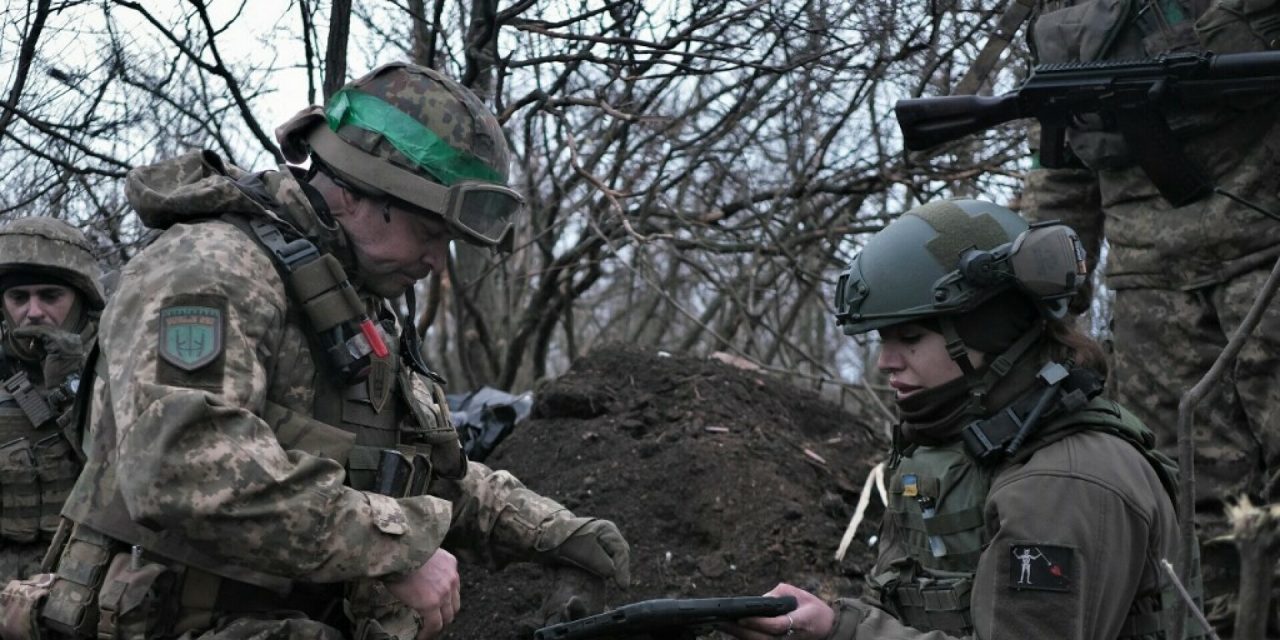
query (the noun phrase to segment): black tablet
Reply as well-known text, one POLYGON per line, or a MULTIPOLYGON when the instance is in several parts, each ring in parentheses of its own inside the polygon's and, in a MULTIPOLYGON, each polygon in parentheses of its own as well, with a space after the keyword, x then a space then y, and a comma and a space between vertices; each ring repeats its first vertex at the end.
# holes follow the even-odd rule
POLYGON ((729 622, 749 617, 772 617, 792 612, 798 604, 793 596, 778 597, 745 596, 695 599, 657 599, 633 603, 596 615, 539 629, 535 634, 535 640, 584 640, 592 638, 624 636, 666 628, 698 626, 716 622, 729 622))

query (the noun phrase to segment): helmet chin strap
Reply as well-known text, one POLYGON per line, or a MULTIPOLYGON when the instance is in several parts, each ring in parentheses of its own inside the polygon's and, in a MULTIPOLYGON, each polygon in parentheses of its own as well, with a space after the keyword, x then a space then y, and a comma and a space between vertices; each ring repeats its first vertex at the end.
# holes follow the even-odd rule
POLYGON ((952 316, 942 316, 937 319, 946 343, 947 354, 961 369, 964 377, 969 383, 971 407, 980 409, 987 394, 995 384, 1006 375, 1017 361, 1023 357, 1038 340, 1043 332, 1044 320, 1038 320, 1009 347, 990 362, 985 373, 979 376, 969 357, 967 348, 957 329, 952 316))

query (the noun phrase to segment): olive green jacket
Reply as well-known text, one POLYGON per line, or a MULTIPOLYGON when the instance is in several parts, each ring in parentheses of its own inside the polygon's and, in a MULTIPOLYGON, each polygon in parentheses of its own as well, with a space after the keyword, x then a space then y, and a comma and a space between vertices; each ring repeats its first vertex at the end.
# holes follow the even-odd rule
MULTIPOLYGON (((1149 462, 1133 445, 1117 437, 1096 431, 1074 433, 1035 452, 1025 463, 1005 468, 994 477, 984 505, 984 522, 991 541, 978 560, 970 607, 976 638, 990 640, 1015 638, 1101 640, 1118 637, 1137 595, 1157 593, 1163 584, 1160 559, 1176 557, 1178 533, 1174 506, 1149 462), (1071 556, 1065 572, 1069 585, 1065 591, 1018 588, 1021 566, 1014 553, 1039 546, 1063 550, 1071 556)), ((939 631, 923 632, 907 627, 869 600, 838 600, 833 640, 871 639, 936 640, 953 637, 939 631)), ((882 528, 879 565, 887 559, 902 555, 900 536, 889 520, 882 528)))

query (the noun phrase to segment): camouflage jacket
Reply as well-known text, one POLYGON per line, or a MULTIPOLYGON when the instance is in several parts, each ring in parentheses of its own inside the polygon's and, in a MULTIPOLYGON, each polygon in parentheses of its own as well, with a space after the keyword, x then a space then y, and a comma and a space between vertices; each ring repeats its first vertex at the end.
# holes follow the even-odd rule
MULTIPOLYGON (((279 589, 290 581, 334 582, 408 572, 418 568, 449 537, 451 551, 496 563, 535 557, 535 546, 558 544, 542 535, 550 522, 570 514, 559 505, 528 490, 512 475, 472 462, 461 480, 432 483, 431 494, 397 499, 350 488, 344 466, 320 447, 282 443, 280 422, 268 415, 312 417, 323 373, 308 345, 308 336, 271 257, 247 233, 217 216, 230 213, 272 215, 232 183, 244 174, 207 151, 136 169, 128 177, 126 193, 145 224, 165 231, 122 270, 119 293, 104 313, 100 327, 102 355, 86 452, 90 459, 63 512, 72 519, 117 539, 225 577, 279 589), (209 363, 190 370, 175 366, 159 342, 166 309, 193 304, 219 311, 223 329, 209 363)), ((343 232, 325 222, 297 179, 286 169, 262 174, 262 183, 280 206, 274 209, 325 249, 345 258, 343 232)), ((401 387, 396 403, 418 403, 423 411, 448 419, 438 388, 415 394, 401 387)), ((365 299, 373 307, 386 301, 365 299)))
MULTIPOLYGON (((1181 207, 1170 207, 1134 160, 1117 134, 1100 132, 1085 126, 1068 132, 1072 149, 1088 169, 1032 170, 1022 200, 1025 213, 1033 220, 1061 219, 1077 230, 1087 245, 1091 263, 1098 259, 1104 235, 1109 245, 1106 282, 1112 289, 1141 288, 1189 289, 1219 283, 1267 264, 1280 254, 1280 223, 1219 194, 1181 207)), ((1202 0, 1161 0, 1143 4, 1132 0, 1061 0, 1043 3, 1029 36, 1041 63, 1057 63, 1152 57, 1168 51, 1208 50, 1223 54, 1280 48, 1280 3, 1275 0, 1223 0, 1211 4, 1202 0)), ((1165 113, 1188 155, 1221 189, 1280 214, 1280 173, 1275 167, 1280 151, 1280 111, 1275 100, 1236 100, 1220 107, 1165 113)))

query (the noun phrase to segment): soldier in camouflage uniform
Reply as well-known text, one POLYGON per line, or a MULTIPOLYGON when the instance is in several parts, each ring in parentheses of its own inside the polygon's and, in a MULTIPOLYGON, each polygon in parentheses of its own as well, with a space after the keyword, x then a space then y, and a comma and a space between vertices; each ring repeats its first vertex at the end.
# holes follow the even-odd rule
POLYGON ((59 523, 59 512, 81 466, 62 428, 67 424, 82 363, 83 345, 91 342, 104 300, 98 281, 98 267, 88 240, 79 230, 56 218, 33 217, 14 220, 0 228, 0 297, 3 301, 3 320, 0 324, 0 542, 0 583, 38 572, 48 544, 59 523))
MULTIPOLYGON (((1085 125, 1068 132, 1070 147, 1084 168, 1031 171, 1023 198, 1025 212, 1031 219, 1067 221, 1085 238, 1091 258, 1096 258, 1104 235, 1109 245, 1105 282, 1114 293, 1112 388, 1116 398, 1154 428, 1162 450, 1175 452, 1178 401, 1208 370, 1246 314, 1280 251, 1280 223, 1219 194, 1178 208, 1165 201, 1117 136, 1085 125)), ((1228 53, 1280 49, 1280 2, 1269 0, 1150 0, 1090 0, 1046 3, 1030 31, 1039 62, 1053 63, 1151 57, 1164 52, 1205 50, 1228 53)), ((1198 408, 1196 422, 1197 521, 1205 528, 1201 540, 1223 532, 1222 501, 1246 493, 1268 502, 1280 499, 1275 489, 1280 473, 1280 302, 1274 300, 1223 382, 1198 408)), ((1219 108, 1166 114, 1186 153, 1224 190, 1280 215, 1280 108, 1275 101, 1239 101, 1219 108)), ((1211 595, 1232 589, 1234 576, 1211 573, 1228 562, 1206 555, 1206 585, 1211 595)))
POLYGON ((526 560, 569 566, 624 586, 629 582, 628 545, 611 522, 579 516, 526 488, 510 474, 464 459, 437 376, 426 367, 407 321, 390 302, 431 272, 445 269, 449 242, 455 238, 490 247, 506 241, 521 199, 506 187, 509 151, 497 120, 467 89, 430 69, 395 63, 370 72, 331 97, 326 107, 306 109, 276 131, 288 158, 297 162, 310 155, 311 169, 245 173, 206 151, 130 171, 125 193, 145 224, 165 232, 122 270, 120 293, 103 315, 101 347, 105 370, 95 389, 87 463, 63 513, 76 525, 58 560, 55 577, 11 586, 11 601, 43 601, 34 617, 41 630, 76 637, 194 637, 421 638, 438 634, 458 609, 458 578, 451 552, 493 565, 526 560))

